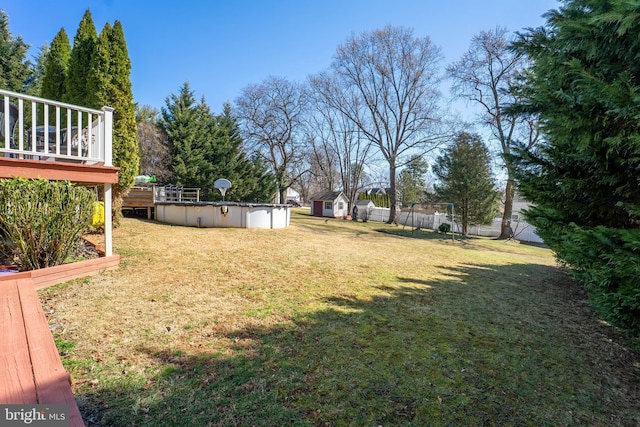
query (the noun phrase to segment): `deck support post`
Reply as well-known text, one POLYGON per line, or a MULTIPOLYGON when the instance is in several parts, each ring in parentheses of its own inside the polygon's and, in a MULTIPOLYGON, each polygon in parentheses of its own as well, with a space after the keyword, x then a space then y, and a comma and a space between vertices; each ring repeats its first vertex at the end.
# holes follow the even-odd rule
MULTIPOLYGON (((112 244, 112 187, 111 183, 105 183, 104 188, 105 229, 105 256, 111 256, 113 251, 112 244)), ((104 152, 105 166, 112 166, 113 159, 112 155, 113 139, 112 127, 113 123, 113 115, 114 109, 106 106, 101 109, 104 111, 104 152)))
POLYGON ((104 224, 105 228, 104 232, 105 234, 105 256, 111 256, 113 251, 112 242, 112 185, 109 183, 104 185, 104 206, 105 220, 104 224))

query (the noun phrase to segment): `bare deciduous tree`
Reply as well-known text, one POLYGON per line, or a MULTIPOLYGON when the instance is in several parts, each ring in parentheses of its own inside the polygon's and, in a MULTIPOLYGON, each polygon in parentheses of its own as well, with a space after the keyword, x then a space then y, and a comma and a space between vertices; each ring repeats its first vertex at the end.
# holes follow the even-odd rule
POLYGON ((138 107, 136 113, 137 133, 140 155, 140 173, 155 176, 158 183, 170 183, 173 179, 173 173, 171 170, 171 157, 169 139, 167 133, 157 124, 159 111, 149 106, 145 106, 138 107))
POLYGON ((241 125, 241 131, 247 145, 247 151, 254 152, 270 166, 276 178, 280 200, 284 204, 287 190, 298 178, 301 172, 293 173, 297 169, 295 165, 301 160, 305 143, 302 130, 302 117, 305 106, 303 92, 298 85, 290 82, 284 78, 270 77, 260 84, 250 85, 243 89, 241 96, 236 101, 236 113, 241 125))
POLYGON ((500 238, 505 239, 513 236, 511 220, 515 189, 513 165, 508 156, 515 144, 524 143, 528 148, 536 143, 539 135, 536 117, 527 116, 515 116, 505 114, 505 109, 516 101, 518 96, 513 87, 518 76, 526 67, 526 58, 510 49, 510 43, 507 30, 503 28, 497 28, 492 31, 484 31, 473 37, 469 49, 460 60, 447 67, 448 74, 454 79, 453 92, 460 97, 475 103, 481 107, 480 122, 491 130, 494 138, 499 142, 507 173, 507 180, 504 196, 504 207, 500 238))
POLYGON ((312 153, 319 170, 325 175, 330 186, 327 190, 335 190, 337 182, 332 177, 337 176, 341 189, 350 201, 351 206, 355 203, 358 191, 364 177, 364 166, 371 158, 371 143, 369 139, 362 137, 361 133, 355 123, 339 110, 332 106, 344 103, 346 98, 339 81, 327 73, 309 78, 309 84, 310 114, 308 124, 314 136, 311 140, 312 153))
POLYGON ((359 36, 354 36, 338 47, 331 69, 344 92, 344 98, 334 100, 331 105, 355 124, 362 136, 376 145, 389 166, 389 177, 391 205, 389 223, 395 222, 397 205, 396 184, 397 169, 410 159, 411 155, 422 154, 436 148, 443 140, 443 135, 437 129, 441 121, 439 115, 439 94, 441 52, 428 37, 420 38, 415 37, 412 30, 388 26, 381 30, 363 33, 359 36))

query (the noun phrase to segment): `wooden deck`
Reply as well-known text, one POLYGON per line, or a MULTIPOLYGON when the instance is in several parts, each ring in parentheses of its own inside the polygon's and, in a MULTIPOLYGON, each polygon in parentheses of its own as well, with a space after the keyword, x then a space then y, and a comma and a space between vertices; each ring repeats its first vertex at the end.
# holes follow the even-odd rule
POLYGON ((154 195, 155 187, 132 187, 129 191, 123 198, 122 203, 122 209, 146 209, 148 219, 152 219, 152 210, 155 206, 154 199, 154 195))
POLYGON ((19 159, 0 157, 0 178, 10 178, 16 176, 35 179, 41 178, 51 180, 69 180, 75 182, 92 184, 105 183, 109 183, 113 184, 118 182, 118 174, 119 168, 111 166, 80 164, 60 161, 54 162, 37 160, 19 159))
POLYGON ((69 407, 70 426, 85 426, 70 386, 70 375, 64 370, 31 276, 25 273, 11 274, 11 279, 0 281, 0 362, 0 404, 63 404, 69 407))

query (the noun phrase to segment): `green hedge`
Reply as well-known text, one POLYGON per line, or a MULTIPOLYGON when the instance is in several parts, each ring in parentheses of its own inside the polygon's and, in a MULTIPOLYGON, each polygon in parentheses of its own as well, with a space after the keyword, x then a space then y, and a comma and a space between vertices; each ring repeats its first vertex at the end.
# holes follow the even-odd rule
POLYGON ((636 335, 640 335, 640 231, 600 227, 585 229, 573 224, 564 230, 563 242, 555 248, 559 259, 563 260, 571 269, 571 274, 585 286, 594 309, 604 318, 636 335))
POLYGON ((365 192, 359 194, 358 200, 371 200, 376 207, 380 207, 389 208, 390 206, 390 198, 388 194, 368 194, 365 192))
POLYGON ((0 230, 3 240, 0 246, 2 252, 13 257, 21 270, 30 270, 63 264, 72 251, 80 236, 90 225, 93 212, 94 193, 87 188, 76 186, 69 182, 59 182, 18 178, 0 180, 0 230))

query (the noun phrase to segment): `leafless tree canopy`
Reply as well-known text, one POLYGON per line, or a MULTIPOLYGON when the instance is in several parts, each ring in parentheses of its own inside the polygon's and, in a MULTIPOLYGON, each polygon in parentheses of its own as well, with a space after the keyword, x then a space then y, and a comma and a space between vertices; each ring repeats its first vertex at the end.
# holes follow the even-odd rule
POLYGON ((363 33, 350 39, 338 48, 331 69, 340 85, 342 96, 338 98, 330 96, 331 86, 319 87, 327 92, 325 99, 334 99, 331 106, 339 111, 355 125, 362 135, 378 147, 380 152, 389 165, 389 178, 391 190, 391 212, 389 223, 395 220, 397 202, 395 193, 396 171, 411 154, 421 154, 434 148, 442 141, 442 135, 437 129, 440 119, 439 101, 440 95, 438 88, 441 78, 439 68, 442 58, 441 50, 434 45, 428 37, 416 38, 411 30, 400 27, 387 27, 381 30, 363 33))
MULTIPOLYGON (((480 106, 480 122, 491 130, 494 137, 499 143, 503 154, 509 155, 514 144, 523 143, 529 147, 536 143, 539 135, 537 123, 537 118, 528 116, 515 116, 505 114, 505 109, 517 100, 517 91, 513 90, 517 77, 527 66, 527 59, 510 49, 510 42, 506 28, 497 28, 491 31, 483 31, 472 39, 469 50, 457 61, 447 67, 448 74, 454 81, 453 90, 455 94, 480 106)), ((507 159, 505 163, 508 177, 505 192, 501 238, 508 238, 513 234, 510 226, 515 187, 512 166, 507 159)))
POLYGON ((301 128, 305 103, 302 91, 298 85, 294 84, 283 78, 271 77, 260 84, 250 85, 243 89, 241 96, 236 100, 236 113, 241 123, 241 129, 246 145, 247 152, 255 152, 272 168, 277 180, 281 201, 284 202, 286 191, 299 176, 292 176, 296 163, 300 161, 303 153, 304 141, 301 128))
POLYGON ((344 89, 340 84, 340 80, 327 73, 310 77, 308 86, 310 103, 308 125, 310 136, 312 160, 313 160, 311 171, 321 173, 327 186, 322 190, 335 190, 339 187, 354 204, 364 176, 364 168, 367 161, 371 160, 372 145, 370 140, 364 137, 354 122, 339 110, 332 106, 343 103, 345 97, 344 89))
POLYGON ((171 169, 171 159, 170 148, 168 137, 161 127, 154 122, 154 118, 159 112, 150 110, 148 107, 143 106, 136 114, 137 124, 137 135, 140 153, 140 173, 146 175, 154 175, 158 183, 168 183, 172 182, 173 176, 171 169))

